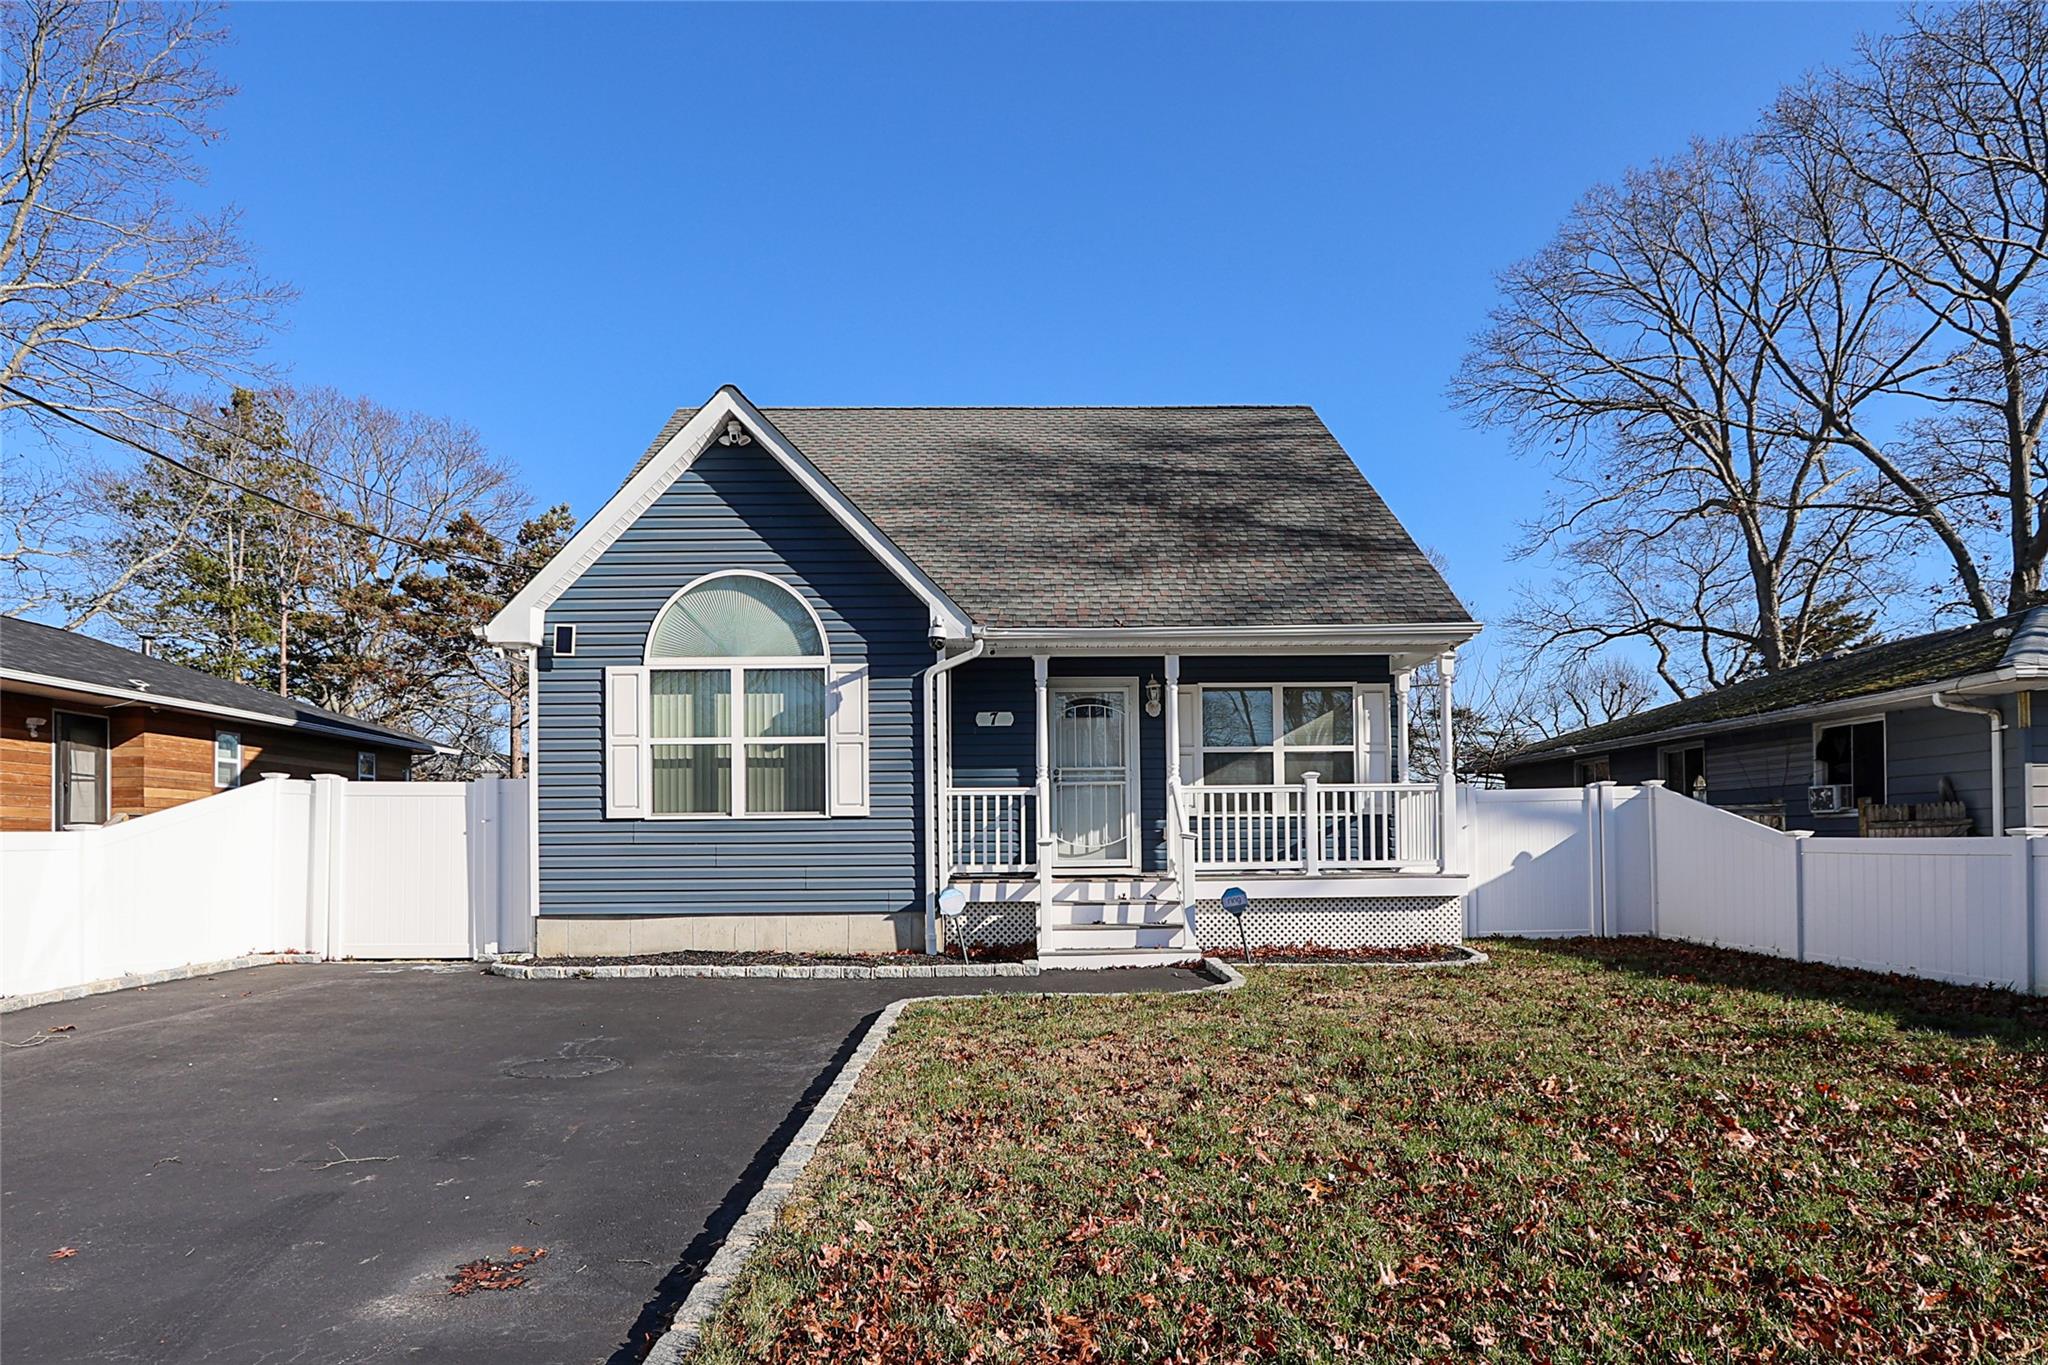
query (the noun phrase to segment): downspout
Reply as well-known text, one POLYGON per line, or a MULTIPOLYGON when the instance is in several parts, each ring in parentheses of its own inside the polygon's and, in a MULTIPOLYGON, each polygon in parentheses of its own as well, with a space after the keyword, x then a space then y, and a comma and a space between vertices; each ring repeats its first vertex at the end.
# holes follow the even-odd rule
POLYGON ((1991 832, 1994 837, 2005 836, 2003 757, 2003 736, 2005 725, 2001 709, 1995 705, 1983 705, 1956 700, 1952 696, 1937 692, 1930 697, 1935 708, 1979 715, 1989 719, 1990 729, 1991 832))
POLYGON ((936 661, 923 675, 927 768, 929 775, 926 803, 926 834, 928 881, 925 922, 925 952, 934 953, 938 951, 936 897, 945 874, 944 863, 946 854, 940 843, 941 805, 950 777, 940 771, 943 754, 939 732, 938 681, 941 675, 982 656, 987 648, 986 638, 976 638, 966 652, 936 661))

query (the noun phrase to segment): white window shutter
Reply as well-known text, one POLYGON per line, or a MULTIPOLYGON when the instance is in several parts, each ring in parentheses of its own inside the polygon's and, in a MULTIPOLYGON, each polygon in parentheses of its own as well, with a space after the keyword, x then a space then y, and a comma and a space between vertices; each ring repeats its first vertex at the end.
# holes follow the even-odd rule
POLYGON ((1184 685, 1179 690, 1179 719, 1178 723, 1179 761, 1181 780, 1184 786, 1199 784, 1202 780, 1202 711, 1199 687, 1184 685))
POLYGON ((868 703, 868 670, 866 664, 834 664, 829 667, 828 677, 830 697, 827 727, 827 813, 832 816, 863 816, 869 814, 869 772, 870 727, 868 703))
POLYGON ((639 666, 605 668, 604 673, 603 744, 604 816, 609 819, 639 819, 648 815, 650 784, 648 739, 650 732, 649 669, 639 666))
POLYGON ((1377 687, 1363 687, 1356 690, 1359 701, 1357 720, 1361 728, 1361 743, 1364 761, 1357 780, 1370 783, 1391 782, 1391 733, 1388 692, 1377 687))

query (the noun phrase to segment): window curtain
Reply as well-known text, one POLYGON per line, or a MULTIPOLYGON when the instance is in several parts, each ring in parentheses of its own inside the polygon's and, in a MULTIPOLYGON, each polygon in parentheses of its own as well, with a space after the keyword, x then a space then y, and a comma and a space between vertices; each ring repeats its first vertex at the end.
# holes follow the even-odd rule
MULTIPOLYGON (((746 738, 824 737, 826 701, 824 675, 818 668, 747 669, 744 708, 746 738)), ((752 813, 824 812, 825 805, 825 746, 821 743, 777 744, 746 744, 747 810, 752 813)))

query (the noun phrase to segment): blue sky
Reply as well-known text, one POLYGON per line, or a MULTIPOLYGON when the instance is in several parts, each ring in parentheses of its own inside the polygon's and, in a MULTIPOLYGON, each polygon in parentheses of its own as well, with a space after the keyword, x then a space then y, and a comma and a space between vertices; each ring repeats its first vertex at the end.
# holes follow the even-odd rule
POLYGON ((1887 25, 1890 6, 1680 5, 1263 7, 332 6, 237 6, 225 69, 241 90, 208 157, 211 195, 236 202, 267 267, 303 292, 274 354, 294 378, 466 420, 523 469, 538 499, 593 512, 669 411, 734 381, 762 404, 1312 403, 1484 620, 1499 615, 1534 566, 1505 557, 1547 476, 1447 409, 1442 390, 1490 302, 1492 272, 1540 245, 1585 187, 1700 136, 1742 131, 1781 83, 1848 54, 1855 34, 1887 25))

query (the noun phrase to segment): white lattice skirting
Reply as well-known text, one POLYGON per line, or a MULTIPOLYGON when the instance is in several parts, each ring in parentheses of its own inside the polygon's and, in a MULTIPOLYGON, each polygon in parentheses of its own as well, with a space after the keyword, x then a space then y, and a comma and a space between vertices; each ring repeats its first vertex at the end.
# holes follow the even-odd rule
MULTIPOLYGON (((1244 916, 1245 936, 1253 947, 1314 945, 1336 949, 1460 943, 1463 935, 1463 910, 1458 897, 1367 897, 1318 899, 1306 898, 1254 900, 1244 916)), ((1239 946, 1238 922, 1215 901, 1203 900, 1196 904, 1196 931, 1199 944, 1205 949, 1239 946)))
POLYGON ((1010 945, 1035 941, 1037 928, 1037 905, 1035 901, 1002 903, 970 903, 958 921, 956 938, 953 923, 942 921, 942 937, 948 947, 957 947, 962 937, 971 946, 1010 945))

